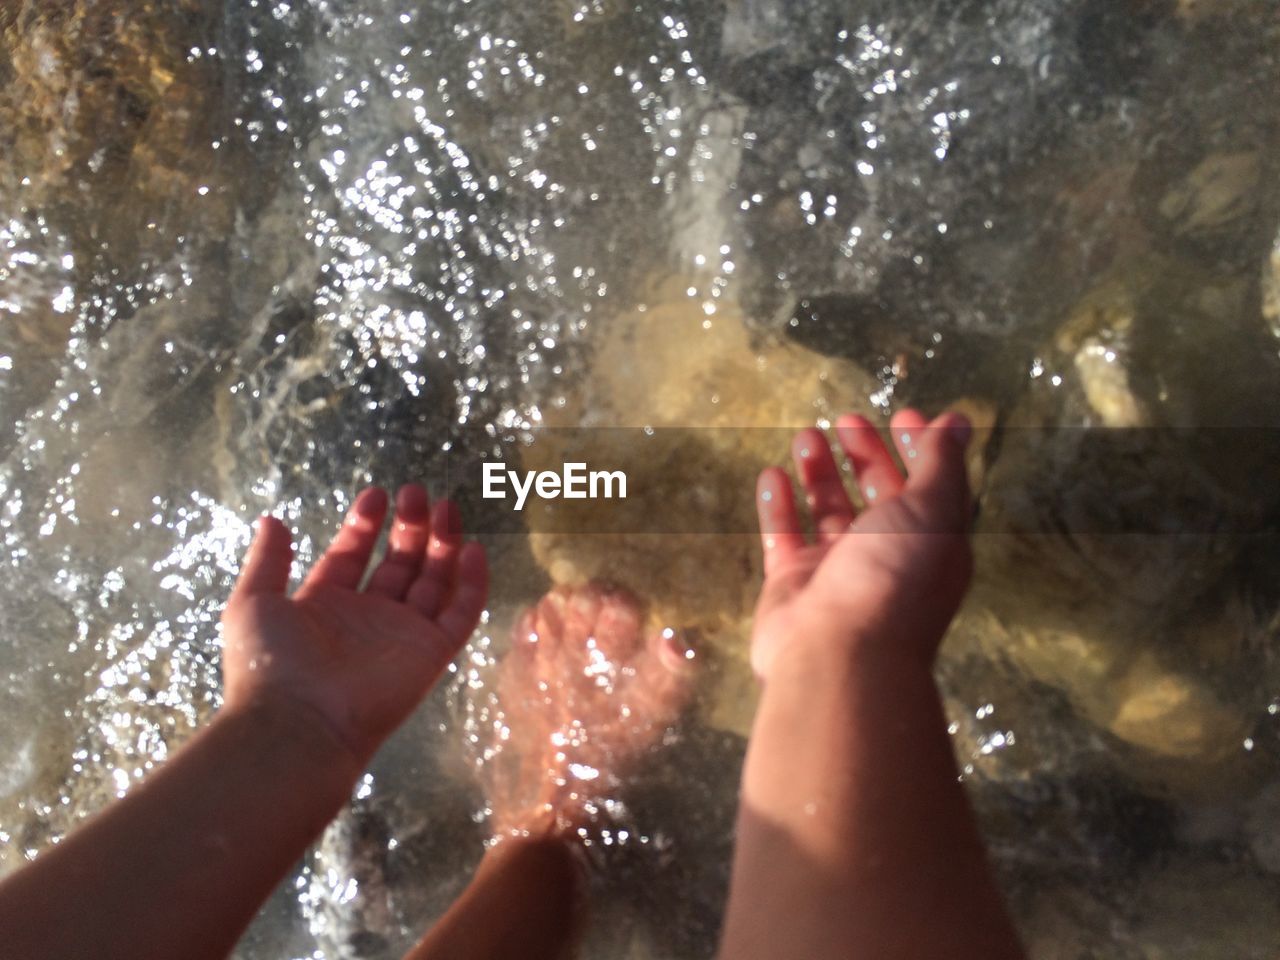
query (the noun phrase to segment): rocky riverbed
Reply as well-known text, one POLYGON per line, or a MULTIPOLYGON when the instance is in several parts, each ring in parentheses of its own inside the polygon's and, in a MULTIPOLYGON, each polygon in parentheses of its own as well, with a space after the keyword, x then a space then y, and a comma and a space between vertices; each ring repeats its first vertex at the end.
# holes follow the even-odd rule
POLYGON ((240 956, 390 957, 438 912, 478 857, 486 815, 467 768, 466 726, 515 611, 551 584, 610 578, 645 598, 652 617, 697 636, 706 676, 678 742, 637 779, 628 805, 649 842, 618 851, 591 956, 710 956, 724 876, 735 774, 754 699, 744 651, 759 565, 741 490, 785 452, 785 430, 853 409, 878 418, 906 403, 964 409, 980 426, 971 472, 978 492, 978 582, 939 663, 958 756, 1025 934, 1037 958, 1232 958, 1273 956, 1280 943, 1277 674, 1280 244, 1279 153, 1280 23, 1268 5, 1239 0, 833 3, 445 3, 426 8, 347 1, 189 0, 119 9, 104 0, 59 0, 0 9, 0 411, 0 538, 9 575, 0 596, 6 723, 0 725, 0 864, 12 870, 160 763, 218 703, 216 618, 257 510, 275 508, 297 525, 304 560, 357 485, 421 473, 458 498, 492 544, 501 575, 491 614, 453 683, 378 759, 357 798, 242 945, 240 956), (495 520, 466 478, 489 455, 539 467, 585 430, 649 427, 653 446, 601 448, 668 503, 668 525, 584 537, 537 513, 495 520), (541 429, 544 440, 517 453, 501 438, 541 429))

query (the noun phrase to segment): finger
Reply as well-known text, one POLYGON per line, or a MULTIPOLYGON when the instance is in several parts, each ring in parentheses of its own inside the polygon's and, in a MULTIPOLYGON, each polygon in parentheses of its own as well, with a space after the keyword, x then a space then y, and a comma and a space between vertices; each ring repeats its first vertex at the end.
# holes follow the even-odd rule
POLYGON ((966 529, 969 520, 971 501, 965 457, 965 452, 972 430, 969 421, 959 413, 943 413, 919 432, 919 439, 915 441, 916 455, 907 483, 908 490, 919 492, 939 526, 939 532, 950 532, 954 529, 966 529))
POLYGON ((480 544, 472 542, 462 547, 458 554, 457 567, 457 585, 447 603, 435 619, 437 624, 449 639, 458 647, 465 642, 476 628, 485 607, 488 595, 488 565, 484 549, 480 544))
POLYGON ((863 499, 868 507, 874 505, 877 501, 895 497, 901 490, 905 480, 877 428, 867 418, 850 414, 839 418, 836 430, 839 441, 854 470, 863 499))
POLYGON ((819 539, 827 539, 845 532, 854 518, 854 510, 827 440, 818 429, 810 428, 797 433, 792 445, 793 457, 819 539))
POLYGON ((293 556, 291 536, 287 528, 279 519, 264 515, 257 522, 255 535, 232 598, 254 595, 283 594, 287 588, 293 556))
POLYGON ((908 476, 918 467, 917 461, 920 454, 921 446, 927 432, 928 421, 917 411, 910 409, 899 412, 892 417, 890 425, 890 435, 908 476))
POLYGON ((359 494, 348 513, 341 528, 328 548, 313 567, 303 586, 304 590, 322 585, 356 589, 359 585, 379 536, 387 508, 387 494, 381 488, 367 488, 359 494))
POLYGON ((431 512, 431 534, 426 548, 424 562, 419 575, 408 589, 405 600, 428 617, 433 618, 449 598, 456 581, 456 568, 461 545, 461 519, 456 505, 448 500, 441 500, 435 504, 431 512))
POLYGON ((396 497, 396 510, 389 537, 387 553, 372 575, 366 587, 367 592, 379 594, 395 600, 402 600, 422 569, 430 533, 430 507, 427 493, 420 485, 412 484, 401 488, 396 497))
POLYGON ((757 508, 763 548, 765 576, 768 577, 805 545, 796 510, 790 479, 781 468, 770 467, 761 472, 757 486, 757 508))

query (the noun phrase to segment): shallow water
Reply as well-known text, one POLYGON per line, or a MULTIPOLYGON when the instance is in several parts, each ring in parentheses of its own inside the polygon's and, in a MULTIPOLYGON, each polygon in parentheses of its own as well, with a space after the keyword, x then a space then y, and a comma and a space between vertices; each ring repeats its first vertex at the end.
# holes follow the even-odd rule
POLYGON ((500 572, 491 615, 451 682, 379 756, 348 812, 274 899, 239 951, 242 958, 394 956, 458 891, 482 850, 485 802, 469 776, 471 725, 513 613, 556 579, 609 574, 706 639, 708 679, 678 742, 651 758, 627 799, 634 840, 606 852, 590 957, 709 957, 723 895, 735 777, 751 703, 740 665, 753 548, 738 526, 684 541, 675 564, 643 537, 588 541, 490 510, 470 479, 506 431, 534 426, 719 427, 699 440, 664 432, 691 488, 744 486, 776 447, 736 428, 824 423, 837 411, 959 404, 980 424, 979 584, 939 664, 960 758, 1020 924, 1037 957, 1262 958, 1280 948, 1280 754, 1275 483, 1280 285, 1277 96, 1280 92, 1280 24, 1274 3, 1243 0, 985 0, 981 2, 437 2, 213 0, 134 4, 126 19, 107 1, 59 0, 0 11, 0 458, 4 723, 0 725, 0 839, 5 870, 33 857, 160 762, 218 703, 216 620, 257 512, 274 509, 297 525, 302 563, 360 484, 424 476, 487 532, 500 572))

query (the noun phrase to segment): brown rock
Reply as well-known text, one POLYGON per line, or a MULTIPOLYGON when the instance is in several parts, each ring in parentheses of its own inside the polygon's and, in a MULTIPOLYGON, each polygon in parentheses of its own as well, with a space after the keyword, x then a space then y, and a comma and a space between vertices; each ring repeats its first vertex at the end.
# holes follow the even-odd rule
MULTIPOLYGON (((646 599, 660 623, 697 632, 703 649, 711 654, 722 693, 710 696, 708 709, 716 726, 745 732, 753 708, 754 686, 747 663, 750 619, 762 572, 754 511, 753 480, 763 466, 788 463, 792 429, 832 420, 843 410, 867 410, 868 378, 850 364, 783 342, 753 343, 735 305, 722 303, 711 316, 686 294, 684 281, 657 290, 651 305, 611 324, 591 360, 595 375, 565 407, 548 417, 547 426, 654 427, 654 437, 638 445, 634 434, 602 432, 595 445, 609 469, 624 469, 635 488, 646 490, 645 504, 661 502, 669 518, 620 520, 627 503, 603 500, 583 513, 582 533, 559 529, 552 513, 527 509, 533 555, 557 583, 578 584, 597 578, 620 583, 646 599), (659 530, 655 533, 582 534, 621 524, 632 530, 659 530), (723 534, 660 532, 666 530, 722 530, 723 534), (600 522, 593 525, 591 509, 600 511, 600 522)), ((523 469, 551 469, 565 460, 555 432, 522 452, 523 469)))

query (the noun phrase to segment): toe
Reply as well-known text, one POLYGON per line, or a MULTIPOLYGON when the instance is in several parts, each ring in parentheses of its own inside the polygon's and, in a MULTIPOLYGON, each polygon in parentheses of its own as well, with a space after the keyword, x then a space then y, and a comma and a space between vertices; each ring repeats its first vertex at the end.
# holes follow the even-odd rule
POLYGON ((641 644, 642 616, 638 602, 627 592, 614 590, 602 596, 592 635, 596 638, 598 647, 612 659, 630 658, 641 644))
POLYGON ((686 632, 667 627, 663 627, 650 634, 648 645, 657 662, 670 673, 682 677, 690 676, 696 671, 697 661, 696 652, 686 632))

